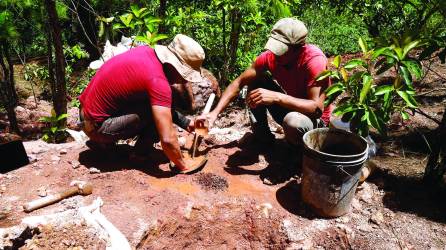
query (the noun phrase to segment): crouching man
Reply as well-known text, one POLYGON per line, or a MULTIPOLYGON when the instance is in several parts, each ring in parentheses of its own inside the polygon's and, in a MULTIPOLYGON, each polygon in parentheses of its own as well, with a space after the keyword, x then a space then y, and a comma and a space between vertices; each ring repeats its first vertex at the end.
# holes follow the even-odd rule
POLYGON ((90 139, 86 145, 93 149, 104 149, 111 145, 115 144, 117 140, 138 137, 133 153, 135 157, 146 156, 152 149, 155 142, 160 141, 165 154, 175 165, 181 173, 193 171, 196 167, 192 161, 184 159, 181 153, 174 122, 190 132, 194 131, 194 122, 184 117, 172 108, 192 109, 193 101, 191 86, 187 82, 197 82, 202 81, 201 66, 205 57, 204 51, 200 45, 190 37, 178 34, 168 46, 156 45, 154 49, 147 46, 136 47, 107 61, 99 70, 79 98, 81 105, 80 110, 84 125, 84 130, 90 139))
POLYGON ((331 112, 331 107, 324 108, 325 95, 324 90, 329 86, 329 80, 316 81, 316 76, 327 68, 327 59, 322 51, 314 45, 306 44, 305 40, 308 32, 303 22, 293 18, 285 18, 280 20, 274 25, 265 47, 266 51, 259 55, 251 67, 247 69, 227 87, 215 109, 205 117, 199 116, 198 122, 208 118, 209 124, 213 124, 219 114, 239 92, 241 87, 248 85, 248 91, 247 102, 256 120, 252 125, 254 145, 271 145, 274 139, 267 122, 267 109, 276 122, 283 127, 286 140, 293 145, 299 145, 302 140, 302 135, 306 132, 319 126, 323 126, 328 123, 331 112))

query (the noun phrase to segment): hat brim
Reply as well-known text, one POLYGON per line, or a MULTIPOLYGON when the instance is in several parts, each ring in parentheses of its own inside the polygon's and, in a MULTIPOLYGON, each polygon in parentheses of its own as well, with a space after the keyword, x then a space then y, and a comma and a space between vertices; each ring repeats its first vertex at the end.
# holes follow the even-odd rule
POLYGON ((197 70, 190 67, 184 63, 180 61, 178 57, 171 51, 165 46, 161 45, 155 45, 154 49, 157 56, 159 60, 163 63, 168 63, 172 65, 178 72, 183 78, 189 82, 194 82, 192 83, 204 81, 204 79, 202 75, 201 69, 197 70))
POLYGON ((265 49, 269 50, 274 54, 277 56, 281 56, 287 52, 288 50, 288 45, 275 39, 271 37, 270 37, 267 42, 265 46, 265 49))

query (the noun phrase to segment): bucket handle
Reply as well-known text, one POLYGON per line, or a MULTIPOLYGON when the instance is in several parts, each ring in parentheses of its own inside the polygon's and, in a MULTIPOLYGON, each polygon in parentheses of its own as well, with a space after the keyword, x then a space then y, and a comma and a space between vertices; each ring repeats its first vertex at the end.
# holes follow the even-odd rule
POLYGON ((346 171, 344 169, 342 165, 337 165, 336 167, 338 171, 340 171, 346 174, 350 177, 354 177, 346 171))

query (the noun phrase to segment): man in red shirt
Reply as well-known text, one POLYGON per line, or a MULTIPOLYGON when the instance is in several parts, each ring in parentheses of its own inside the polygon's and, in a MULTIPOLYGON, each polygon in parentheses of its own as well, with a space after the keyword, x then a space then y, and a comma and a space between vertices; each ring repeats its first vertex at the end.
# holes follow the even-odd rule
POLYGON ((185 82, 198 82, 202 80, 201 70, 200 68, 205 57, 204 51, 200 45, 191 38, 180 34, 167 46, 156 45, 154 49, 147 46, 136 47, 107 61, 99 70, 79 98, 81 105, 81 117, 84 121, 84 131, 90 138, 89 145, 93 148, 113 144, 118 140, 139 136, 135 148, 139 154, 145 153, 149 150, 148 146, 159 140, 166 156, 173 162, 180 172, 186 172, 199 167, 191 161, 187 161, 182 156, 173 122, 190 131, 194 131, 194 122, 172 111, 173 106, 188 109, 192 108, 192 94, 190 86, 185 82))
MULTIPOLYGON (((252 66, 246 70, 227 87, 215 109, 206 117, 211 125, 216 120, 218 115, 239 92, 241 87, 248 85, 247 102, 255 118, 252 124, 254 139, 261 143, 272 143, 275 136, 271 133, 267 120, 266 111, 268 110, 277 123, 283 126, 286 140, 291 144, 299 145, 305 132, 328 123, 331 112, 331 107, 324 107, 325 96, 324 91, 329 85, 329 80, 316 82, 316 76, 327 68, 327 59, 319 47, 304 43, 308 32, 303 22, 293 18, 285 18, 280 20, 274 25, 267 43, 265 47, 266 51, 259 55, 252 66)), ((200 121, 206 118, 200 116, 200 121)))

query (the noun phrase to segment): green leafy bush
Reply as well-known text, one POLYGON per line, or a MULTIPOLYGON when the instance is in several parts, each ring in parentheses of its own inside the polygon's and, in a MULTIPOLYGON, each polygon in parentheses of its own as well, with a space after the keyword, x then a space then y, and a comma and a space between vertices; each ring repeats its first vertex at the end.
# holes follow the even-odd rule
POLYGON ((54 110, 53 108, 51 111, 51 116, 45 116, 40 118, 39 121, 45 123, 46 126, 43 130, 44 133, 41 139, 49 143, 60 143, 65 141, 68 135, 66 131, 66 126, 62 125, 64 120, 69 116, 66 114, 62 114, 58 116, 56 114, 54 110))
POLYGON ((95 75, 96 71, 90 68, 87 69, 87 70, 83 72, 81 76, 69 89, 69 95, 73 97, 71 102, 71 106, 75 107, 79 107, 80 103, 77 97, 82 93, 89 83, 94 75, 95 75))
POLYGON ((335 9, 325 6, 319 7, 314 4, 311 8, 307 8, 299 18, 306 24, 309 31, 307 41, 320 47, 324 53, 331 55, 360 52, 357 46, 357 37, 363 37, 369 41, 367 28, 359 16, 356 16, 346 11, 338 14, 335 9))
POLYGON ((163 34, 158 34, 158 26, 162 19, 155 17, 149 15, 149 10, 146 8, 140 8, 136 5, 131 5, 130 10, 126 13, 119 16, 119 22, 116 22, 113 26, 113 30, 124 30, 126 29, 129 33, 129 35, 136 35, 135 40, 149 45, 153 46, 159 41, 168 38, 168 36, 163 34))
POLYGON ((413 83, 412 75, 418 79, 422 77, 423 73, 420 62, 409 56, 409 52, 421 44, 419 40, 411 40, 409 37, 401 39, 401 41, 395 39, 393 44, 388 46, 369 50, 364 40, 360 38, 359 44, 363 53, 362 58, 353 59, 341 65, 342 56, 336 56, 333 62, 335 70, 327 70, 323 72, 318 76, 317 80, 321 80, 331 76, 334 82, 325 92, 327 96, 325 105, 328 105, 335 101, 342 93, 344 97, 339 101, 337 106, 333 112, 335 116, 341 116, 344 122, 350 121, 351 130, 361 135, 366 136, 369 132, 369 127, 375 128, 379 133, 386 134, 386 125, 389 121, 393 113, 400 113, 403 119, 409 119, 408 110, 412 110, 417 108, 417 103, 414 98, 415 92, 413 87, 413 83), (396 72, 394 82, 390 84, 377 85, 375 81, 375 76, 382 74, 391 69, 396 72))

